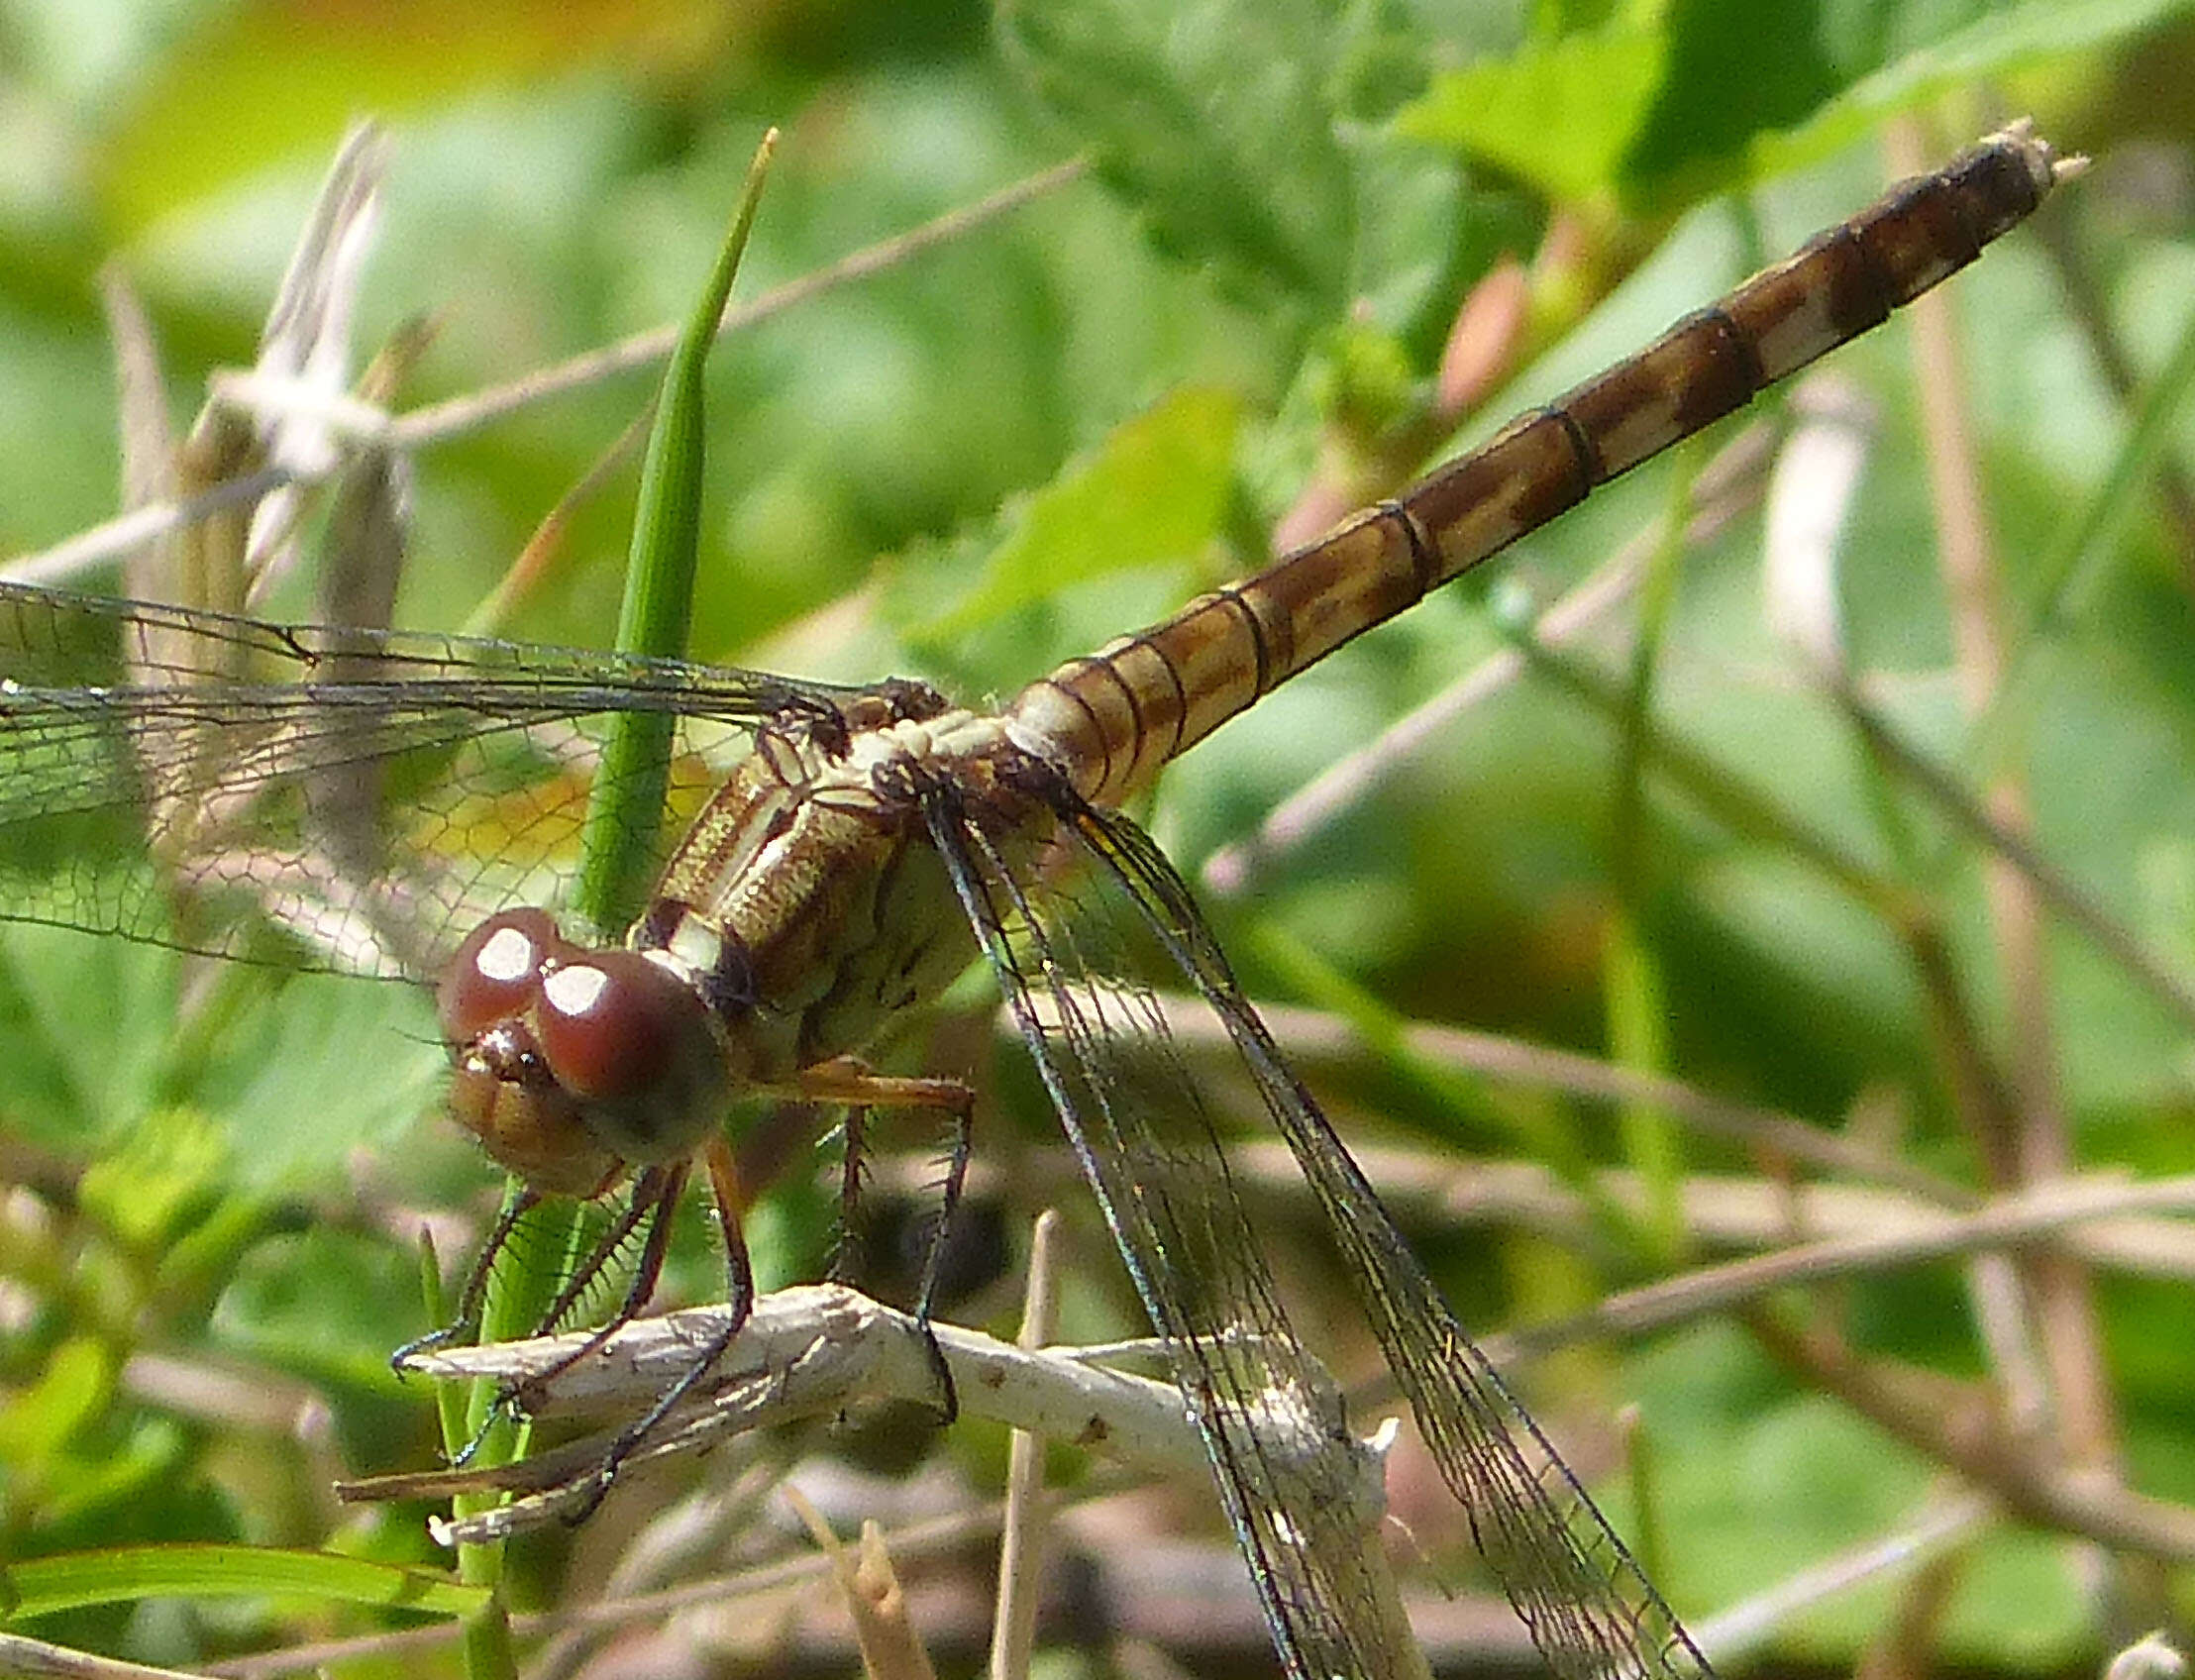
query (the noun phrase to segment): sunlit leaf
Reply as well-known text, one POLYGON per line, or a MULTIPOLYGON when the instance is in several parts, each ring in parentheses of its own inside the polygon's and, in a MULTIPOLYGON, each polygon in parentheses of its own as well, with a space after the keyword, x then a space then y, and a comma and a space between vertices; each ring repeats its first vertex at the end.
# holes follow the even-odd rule
POLYGON ((10 1397, 0 1409, 0 1452, 10 1463, 28 1467, 56 1454, 106 1404, 113 1378, 113 1362, 106 1349, 87 1337, 76 1337, 53 1349, 37 1381, 10 1397))
POLYGON ((1089 460, 1073 466, 1058 481, 1031 495, 1015 511, 1010 531, 993 554, 980 587, 957 608, 922 627, 922 635, 944 637, 1098 577, 1189 558, 1216 535, 1228 493, 1238 404, 1228 391, 1192 387, 1177 391, 1149 410, 1117 428, 1089 460))
POLYGON ((1483 60, 1438 76, 1424 95, 1397 115, 1397 129, 1412 138, 1450 146, 1529 180, 1558 201, 1580 201, 1613 190, 1662 80, 1668 41, 1660 28, 1620 22, 1603 31, 1528 46, 1507 60, 1483 60))

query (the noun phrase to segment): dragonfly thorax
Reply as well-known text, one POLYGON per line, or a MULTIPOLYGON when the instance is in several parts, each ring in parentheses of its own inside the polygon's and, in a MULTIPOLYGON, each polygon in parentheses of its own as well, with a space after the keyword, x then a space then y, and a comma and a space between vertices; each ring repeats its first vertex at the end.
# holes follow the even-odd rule
POLYGON ((920 789, 939 783, 985 791, 998 822, 997 844, 1018 859, 1050 813, 996 789, 995 761, 1012 750, 993 720, 953 709, 934 717, 897 719, 857 731, 843 743, 778 737, 763 740, 720 788, 668 861, 653 904, 633 930, 635 947, 658 950, 699 973, 732 957, 750 1006, 725 1019, 742 1083, 782 1092, 797 1088, 802 1071, 839 1057, 863 1054, 908 1008, 934 999, 977 954, 968 922, 932 841, 920 789))

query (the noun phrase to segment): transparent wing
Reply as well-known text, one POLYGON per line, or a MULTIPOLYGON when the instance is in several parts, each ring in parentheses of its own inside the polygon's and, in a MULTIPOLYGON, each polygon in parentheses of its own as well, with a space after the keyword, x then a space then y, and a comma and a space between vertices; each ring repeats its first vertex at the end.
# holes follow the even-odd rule
MULTIPOLYGON (((1713 1675, 1710 1665, 1583 1489, 1457 1320, 1331 1125, 1288 1067, 1234 978, 1185 884, 1151 839, 1124 816, 1092 808, 1063 788, 1052 795, 1063 821, 1224 1023, 1318 1203, 1368 1322, 1450 1490, 1467 1512, 1476 1542, 1553 1673, 1567 1680, 1605 1680, 1611 1676, 1687 1680, 1713 1675)), ((1182 1246, 1161 1226, 1138 1233, 1147 1257, 1161 1264, 1182 1246)), ((1129 1117, 1132 1146, 1145 1147, 1151 1116, 1140 1111, 1129 1117)))
POLYGON ((1224 1502, 1290 1672, 1304 1680, 1420 1673, 1378 1547, 1377 1461, 1348 1436, 1338 1394, 1290 1328, 1211 1125, 1148 992, 1116 980, 1108 932, 1122 913, 1102 878, 1080 886, 1074 903, 1015 876, 986 828, 948 784, 922 795, 929 831, 1007 998, 1156 1329, 1167 1340, 1190 1412, 1206 1442, 1224 1502))
POLYGON ((0 919, 46 921, 221 955, 386 977, 425 974, 484 913, 518 896, 560 901, 595 762, 592 731, 611 712, 649 711, 694 720, 685 749, 699 756, 708 726, 833 729, 864 694, 735 670, 441 635, 282 624, 0 582, 0 919))

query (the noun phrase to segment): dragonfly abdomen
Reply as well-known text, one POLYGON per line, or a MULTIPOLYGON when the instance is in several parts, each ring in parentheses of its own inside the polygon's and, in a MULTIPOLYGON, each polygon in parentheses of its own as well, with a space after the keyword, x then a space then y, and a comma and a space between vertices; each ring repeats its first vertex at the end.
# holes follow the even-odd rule
POLYGON ((1643 352, 1508 426, 1492 440, 1251 578, 1196 599, 1171 618, 1062 667, 1022 691, 1007 712, 1017 741, 1062 768, 1088 799, 1112 804, 1149 781, 1164 764, 1295 674, 1563 512, 1596 487, 1750 401, 1758 392, 1867 330, 1973 260, 1985 246, 2031 214, 2067 167, 2023 122, 1991 138, 1936 172, 1902 184, 1871 207, 1678 324, 1643 352))

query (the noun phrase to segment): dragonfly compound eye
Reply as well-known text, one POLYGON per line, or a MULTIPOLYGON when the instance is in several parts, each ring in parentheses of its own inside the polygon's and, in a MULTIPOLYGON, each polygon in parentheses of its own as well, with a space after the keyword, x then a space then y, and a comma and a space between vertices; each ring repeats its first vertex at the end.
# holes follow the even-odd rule
POLYGON ((544 971, 576 954, 562 937, 551 915, 535 906, 503 910, 480 925, 460 948, 447 967, 438 995, 438 1007, 445 1039, 456 1046, 470 1043, 495 1025, 521 1015, 535 999, 544 971))
POLYGON ((667 965, 635 951, 604 949, 574 958, 543 975, 532 1020, 535 1038, 559 1088, 573 1100, 596 1140, 628 1162, 662 1162, 685 1155, 722 1119, 731 1084, 725 1051, 701 997, 667 965))

